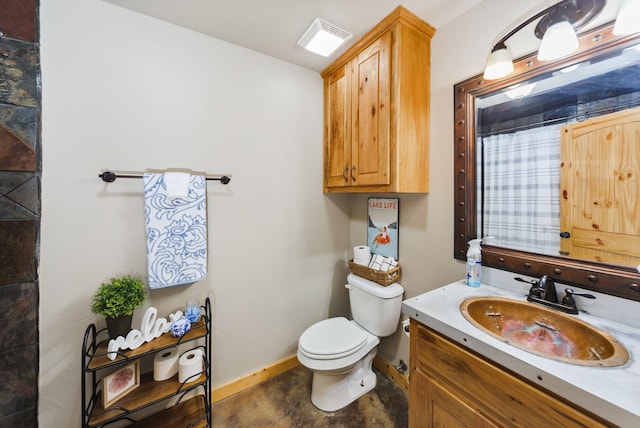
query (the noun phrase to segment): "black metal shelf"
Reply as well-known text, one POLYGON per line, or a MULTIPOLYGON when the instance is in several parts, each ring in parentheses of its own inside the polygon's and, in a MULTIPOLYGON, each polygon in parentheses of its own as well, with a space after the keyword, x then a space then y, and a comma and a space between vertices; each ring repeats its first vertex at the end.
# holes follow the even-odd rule
MULTIPOLYGON (((134 421, 136 426, 151 426, 145 422, 148 418, 138 421, 134 419, 135 413, 173 397, 179 397, 177 405, 164 411, 166 418, 171 418, 172 412, 193 412, 193 419, 189 426, 200 427, 211 427, 211 305, 208 297, 204 306, 204 312, 199 322, 184 336, 176 338, 167 333, 133 350, 119 351, 117 356, 113 361, 107 357, 108 339, 99 340, 102 336, 106 336, 106 329, 97 330, 93 323, 86 328, 82 350, 82 428, 100 428, 121 420, 134 421), (196 346, 203 350, 205 365, 203 378, 181 383, 177 379, 177 375, 165 381, 155 381, 151 372, 142 374, 140 378, 140 384, 136 389, 105 409, 102 405, 102 392, 99 388, 106 370, 154 355, 159 352, 204 338, 204 345, 196 346), (201 389, 203 394, 183 401, 187 393, 201 389), (199 402, 198 397, 203 397, 203 405, 199 402)), ((181 414, 180 419, 184 420, 185 415, 181 414)))

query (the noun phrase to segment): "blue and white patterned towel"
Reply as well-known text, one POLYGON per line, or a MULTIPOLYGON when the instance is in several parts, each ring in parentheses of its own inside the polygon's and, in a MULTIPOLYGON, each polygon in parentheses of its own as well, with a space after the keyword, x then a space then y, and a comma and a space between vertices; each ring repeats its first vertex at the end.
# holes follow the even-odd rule
POLYGON ((207 265, 206 182, 204 176, 190 175, 188 197, 171 198, 168 196, 163 173, 145 173, 143 178, 145 201, 145 220, 147 235, 148 280, 150 289, 154 289, 196 282, 206 277, 207 265))

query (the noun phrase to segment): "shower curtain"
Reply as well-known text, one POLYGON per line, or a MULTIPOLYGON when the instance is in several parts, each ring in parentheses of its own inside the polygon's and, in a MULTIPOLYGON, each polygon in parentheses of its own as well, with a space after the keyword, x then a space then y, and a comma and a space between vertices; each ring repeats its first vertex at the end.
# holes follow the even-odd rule
POLYGON ((478 158, 478 227, 484 237, 495 237, 493 244, 514 249, 557 255, 559 250, 560 214, 560 125, 551 125, 504 134, 494 135, 477 139, 482 154, 478 158))

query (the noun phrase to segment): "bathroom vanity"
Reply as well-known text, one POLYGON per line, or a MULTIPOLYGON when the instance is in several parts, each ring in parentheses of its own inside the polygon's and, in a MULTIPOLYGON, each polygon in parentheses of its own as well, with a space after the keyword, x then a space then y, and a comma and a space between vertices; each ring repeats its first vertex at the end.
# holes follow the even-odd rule
MULTIPOLYGON (((613 336, 629 352, 629 359, 625 364, 614 367, 591 367, 572 364, 531 353, 511 345, 488 334, 470 323, 461 313, 460 306, 465 299, 482 296, 501 297, 522 301, 526 301, 526 291, 497 288, 484 284, 477 288, 468 287, 462 280, 407 300, 403 304, 403 312, 411 317, 410 340, 410 374, 409 417, 410 427, 456 426, 477 427, 507 426, 512 427, 589 427, 612 426, 631 427, 640 425, 640 367, 635 358, 640 351, 640 328, 588 314, 571 315, 613 336)), ((601 306, 611 296, 603 296, 601 306)))

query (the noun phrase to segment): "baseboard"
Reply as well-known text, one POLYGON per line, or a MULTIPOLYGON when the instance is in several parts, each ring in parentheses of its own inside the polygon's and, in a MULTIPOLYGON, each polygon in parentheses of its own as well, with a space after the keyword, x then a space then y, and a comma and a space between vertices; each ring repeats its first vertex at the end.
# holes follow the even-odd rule
POLYGON ((212 389, 212 403, 216 402, 263 382, 273 377, 296 367, 300 364, 296 355, 292 355, 274 363, 274 364, 252 373, 240 379, 212 389))
MULTIPOLYGON (((228 397, 265 381, 271 378, 294 368, 300 365, 296 355, 292 355, 237 380, 215 388, 212 391, 212 403, 223 400, 228 397)), ((394 365, 376 356, 373 362, 375 368, 405 391, 408 392, 409 388, 408 378, 397 370, 394 365)))
POLYGON ((376 356, 373 362, 374 367, 380 371, 384 375, 395 383, 406 392, 408 393, 409 389, 409 381, 407 376, 399 372, 394 365, 376 356))

